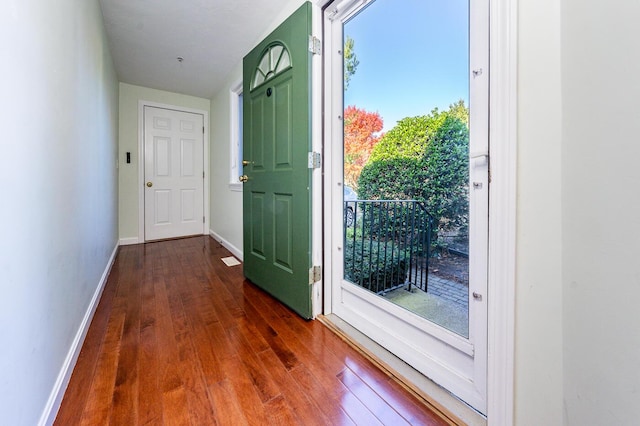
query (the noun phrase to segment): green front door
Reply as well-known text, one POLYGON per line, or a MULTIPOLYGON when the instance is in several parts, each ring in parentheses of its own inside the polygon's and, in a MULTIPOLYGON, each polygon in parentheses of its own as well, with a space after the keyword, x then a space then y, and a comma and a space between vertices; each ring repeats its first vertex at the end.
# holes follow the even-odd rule
POLYGON ((244 184, 243 197, 244 273, 247 278, 283 302, 305 318, 311 318, 311 288, 309 284, 309 270, 311 266, 311 231, 310 204, 311 172, 308 166, 308 153, 311 147, 310 97, 310 76, 311 54, 308 50, 308 42, 311 29, 311 5, 307 2, 276 29, 243 59, 243 158, 246 162, 243 171, 247 179, 244 184))

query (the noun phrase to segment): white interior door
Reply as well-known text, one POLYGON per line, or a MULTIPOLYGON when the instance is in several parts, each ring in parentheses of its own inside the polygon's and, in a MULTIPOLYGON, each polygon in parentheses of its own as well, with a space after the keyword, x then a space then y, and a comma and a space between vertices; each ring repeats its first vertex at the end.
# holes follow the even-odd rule
POLYGON ((204 154, 203 115, 155 107, 144 106, 144 170, 145 182, 144 205, 145 237, 146 241, 195 235, 204 233, 204 154))
MULTIPOLYGON (((366 0, 359 2, 343 0, 334 2, 325 12, 325 41, 327 54, 325 60, 326 131, 325 152, 330 161, 326 168, 326 186, 330 191, 327 209, 331 223, 325 236, 325 253, 329 254, 330 278, 329 294, 325 296, 325 309, 341 318, 482 413, 486 413, 487 393, 487 271, 489 164, 488 139, 488 2, 484 0, 425 1, 397 0, 366 0), (448 107, 428 103, 431 95, 450 84, 449 75, 462 72, 468 143, 462 156, 469 177, 462 184, 467 195, 465 224, 453 231, 442 224, 437 237, 442 241, 453 233, 468 228, 468 277, 463 286, 464 312, 457 311, 456 303, 446 300, 424 287, 423 312, 388 297, 392 292, 420 293, 407 284, 418 267, 393 265, 393 257, 401 251, 387 235, 367 238, 368 228, 387 226, 393 216, 405 206, 378 207, 390 199, 369 193, 368 198, 363 198, 361 188, 356 188, 357 196, 344 186, 365 185, 347 175, 347 157, 361 154, 345 149, 349 122, 363 117, 352 118, 351 100, 356 99, 360 108, 379 91, 382 99, 366 109, 384 116, 384 108, 392 97, 397 110, 411 102, 406 93, 420 92, 423 111, 396 116, 384 131, 370 136, 374 138, 393 132, 395 121, 410 116, 429 116, 429 130, 441 123, 435 118, 448 107), (347 264, 367 252, 376 253, 374 261, 383 265, 391 255, 392 272, 406 267, 406 283, 396 280, 388 289, 384 280, 381 287, 355 282, 347 264), (429 58, 427 45, 446 46, 447 39, 464 38, 460 62, 455 69, 442 70, 443 80, 435 81, 429 90, 421 89, 418 80, 430 78, 447 59, 447 54, 441 52, 429 58), (437 27, 432 38, 419 39, 420 25, 437 27), (400 43, 379 38, 384 31, 394 35, 403 34, 407 37, 400 43), (440 26, 448 19, 459 19, 455 29, 440 26), (422 56, 418 62, 402 62, 410 55, 422 56), (403 22, 399 16, 412 17, 411 22, 403 22), (376 66, 380 68, 376 78, 371 70, 376 66), (407 8, 405 15, 398 13, 398 8, 407 8), (457 316, 463 323, 448 320, 457 316), (367 46, 367 37, 376 39, 367 46), (357 62, 349 56, 355 51, 357 62), (440 112, 433 112, 433 107, 440 107, 440 112), (410 77, 411 70, 419 77, 410 77), (364 83, 358 88, 358 78, 364 83)), ((401 139, 410 129, 396 132, 395 137, 401 139)), ((377 266, 375 280, 385 273, 377 266)), ((389 174, 384 179, 394 180, 400 176, 389 174)), ((421 199, 428 208, 429 203, 423 193, 421 199)), ((447 156, 447 150, 440 150, 437 155, 447 156)), ((365 260, 358 273, 367 268, 365 260)), ((459 97, 449 101, 456 104, 459 97)))

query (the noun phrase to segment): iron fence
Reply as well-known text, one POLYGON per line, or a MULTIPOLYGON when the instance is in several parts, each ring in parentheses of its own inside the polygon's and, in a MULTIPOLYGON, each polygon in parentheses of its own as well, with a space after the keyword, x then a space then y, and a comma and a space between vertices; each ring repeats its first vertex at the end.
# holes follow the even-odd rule
POLYGON ((428 270, 433 220, 427 210, 424 202, 413 200, 351 200, 344 202, 344 253, 345 279, 378 294, 382 294, 405 285, 409 291, 413 285, 427 292, 428 270))

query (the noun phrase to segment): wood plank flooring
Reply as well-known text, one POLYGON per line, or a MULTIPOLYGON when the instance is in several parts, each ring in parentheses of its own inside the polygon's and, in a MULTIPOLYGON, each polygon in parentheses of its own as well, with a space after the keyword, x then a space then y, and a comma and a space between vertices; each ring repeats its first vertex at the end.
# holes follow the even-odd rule
POLYGON ((393 381, 318 321, 306 321, 243 278, 241 266, 227 267, 220 259, 231 254, 209 236, 121 247, 85 341, 56 420, 55 425, 286 425, 441 425, 448 424, 393 381))

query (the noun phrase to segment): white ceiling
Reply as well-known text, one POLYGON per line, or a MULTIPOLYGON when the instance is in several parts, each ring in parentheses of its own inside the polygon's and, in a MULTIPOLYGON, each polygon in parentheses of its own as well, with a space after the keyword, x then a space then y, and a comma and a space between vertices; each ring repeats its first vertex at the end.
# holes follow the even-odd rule
POLYGON ((236 65, 254 46, 289 0, 100 0, 111 50, 118 76, 121 82, 206 98, 210 98, 222 88, 223 80, 236 65), (178 57, 185 58, 180 64, 178 57))

